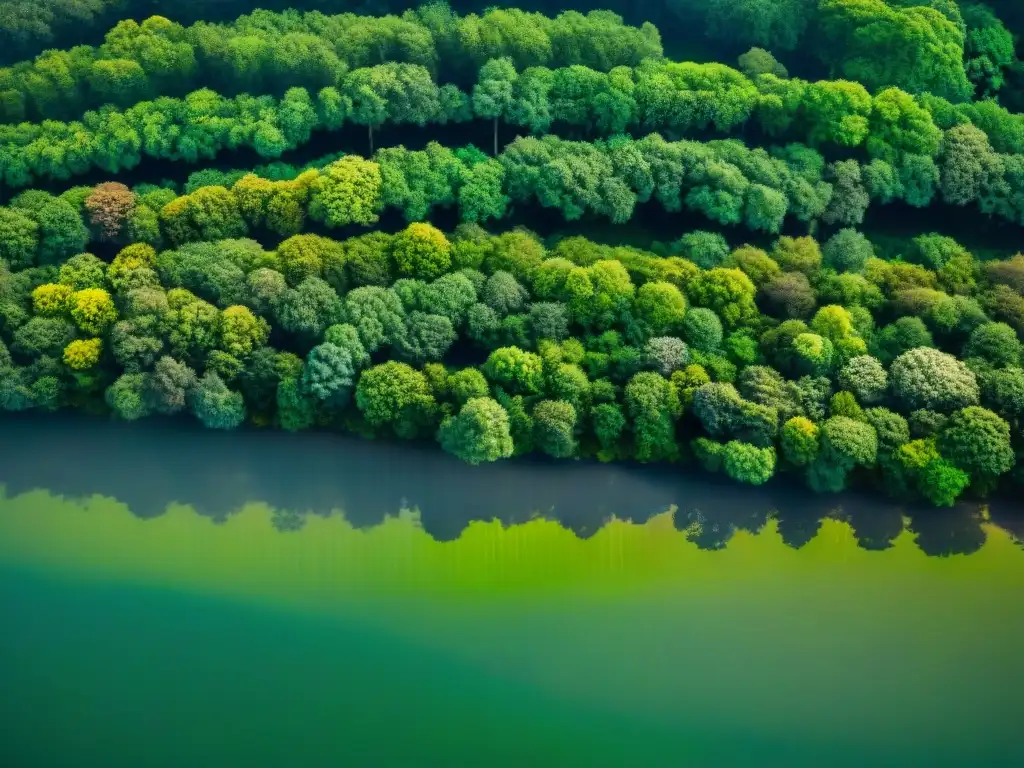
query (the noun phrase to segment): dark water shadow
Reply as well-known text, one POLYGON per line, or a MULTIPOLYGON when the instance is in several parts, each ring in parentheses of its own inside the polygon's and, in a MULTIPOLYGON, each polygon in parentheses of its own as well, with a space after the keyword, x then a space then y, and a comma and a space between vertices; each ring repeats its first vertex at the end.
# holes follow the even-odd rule
MULTIPOLYGON (((978 505, 945 510, 907 508, 876 495, 849 493, 819 496, 784 478, 757 489, 671 466, 651 467, 527 459, 470 467, 428 444, 396 444, 325 433, 290 434, 256 429, 225 433, 206 430, 191 422, 173 420, 126 424, 73 415, 52 416, 24 415, 0 421, 0 481, 9 496, 40 488, 73 499, 97 494, 119 500, 141 519, 159 516, 173 503, 188 504, 199 514, 221 523, 247 503, 260 502, 272 508, 274 525, 283 532, 299 530, 309 514, 325 516, 338 512, 359 529, 376 525, 403 508, 418 508, 423 529, 437 540, 455 540, 472 520, 496 520, 511 526, 539 516, 556 520, 582 538, 591 536, 613 517, 642 523, 674 506, 676 527, 703 549, 721 549, 739 530, 758 532, 774 519, 784 543, 798 549, 814 537, 826 517, 849 522, 861 548, 884 549, 902 532, 907 518, 921 548, 933 556, 975 551, 985 542, 978 505)), ((1014 532, 1024 529, 1020 507, 1007 502, 991 504, 992 519, 1014 532)))

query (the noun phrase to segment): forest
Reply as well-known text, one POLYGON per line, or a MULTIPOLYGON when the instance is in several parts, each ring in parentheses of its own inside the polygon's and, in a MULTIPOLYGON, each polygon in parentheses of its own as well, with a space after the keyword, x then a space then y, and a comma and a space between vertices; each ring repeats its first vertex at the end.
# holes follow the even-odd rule
POLYGON ((207 427, 341 430, 370 438, 430 441, 472 465, 522 455, 695 466, 758 486, 778 475, 798 478, 816 493, 866 487, 903 500, 944 506, 1024 487, 1024 255, 1015 244, 1024 226, 1024 8, 1014 0, 677 0, 557 7, 535 2, 502 9, 477 3, 270 2, 260 9, 232 0, 196 0, 172 5, 139 0, 1 0, 0 35, 0 410, 78 410, 115 419, 189 415, 207 427), (899 237, 880 230, 879 221, 903 223, 899 237), (1001 232, 997 246, 971 237, 1001 232))

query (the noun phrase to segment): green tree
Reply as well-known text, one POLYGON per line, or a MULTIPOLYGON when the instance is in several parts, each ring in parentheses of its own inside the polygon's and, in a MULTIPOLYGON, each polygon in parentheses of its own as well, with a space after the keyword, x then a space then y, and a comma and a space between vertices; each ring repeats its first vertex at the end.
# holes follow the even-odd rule
POLYGON ((146 376, 144 394, 146 410, 164 414, 175 414, 185 409, 194 390, 198 383, 198 379, 194 370, 185 364, 165 355, 158 360, 154 366, 152 373, 146 376))
POLYGON ((32 218, 15 208, 0 208, 0 258, 15 270, 25 269, 34 265, 40 248, 40 235, 39 226, 32 218))
POLYGON ((972 89, 963 68, 964 40, 962 31, 939 11, 929 7, 896 7, 881 0, 821 0, 819 7, 818 43, 821 57, 839 74, 873 89, 898 86, 912 93, 928 92, 956 101, 968 100, 972 89))
POLYGON ((106 403, 118 418, 128 421, 136 420, 149 414, 149 409, 145 395, 147 380, 146 375, 141 373, 126 373, 120 377, 106 390, 105 397, 106 403))
POLYGON ((329 227, 341 227, 353 224, 368 226, 378 221, 381 204, 382 178, 379 164, 354 156, 348 155, 324 168, 310 186, 310 196, 309 214, 314 220, 323 222, 329 227))
POLYGON ((494 156, 498 155, 498 122, 509 115, 518 78, 518 74, 510 57, 489 60, 481 67, 472 96, 474 113, 480 117, 493 120, 494 131, 493 146, 494 156))
POLYGON ((437 408, 436 402, 425 376, 405 363, 390 361, 367 369, 361 374, 356 389, 356 404, 369 424, 376 427, 391 427, 398 436, 409 439, 432 426, 437 408))
POLYGON ((938 436, 937 446, 940 454, 960 469, 966 472, 975 480, 991 480, 1013 469, 1015 457, 1010 441, 1010 429, 1007 422, 991 411, 977 406, 969 406, 954 413, 938 436))
POLYGON ((1007 324, 990 322, 977 327, 971 334, 963 352, 965 358, 978 357, 996 367, 1019 366, 1021 362, 1022 346, 1015 331, 1007 324))
POLYGON ((713 310, 722 321, 725 327, 732 329, 753 323, 759 315, 754 301, 755 289, 749 278, 741 270, 717 267, 701 274, 687 286, 690 300, 696 305, 713 310))
POLYGON ((534 444, 540 450, 556 458, 568 458, 576 452, 576 442, 574 436, 577 414, 576 409, 569 402, 554 400, 543 400, 536 405, 532 413, 533 423, 534 444))
POLYGON ((793 416, 783 426, 781 436, 781 446, 784 457, 795 466, 805 466, 812 463, 817 457, 819 449, 819 428, 813 421, 801 416, 793 416))
POLYGON ((522 394, 537 394, 543 389, 543 367, 541 358, 537 355, 512 346, 498 349, 491 353, 481 370, 489 380, 508 389, 511 393, 522 394))
POLYGON ((727 475, 737 481, 754 485, 761 485, 768 481, 774 474, 776 462, 776 453, 773 447, 762 448, 735 440, 725 444, 723 456, 723 466, 727 475))
POLYGON ((853 358, 843 366, 839 373, 839 383, 843 388, 852 392, 862 404, 870 404, 879 402, 886 394, 888 387, 888 377, 884 368, 877 359, 868 355, 862 355, 853 358))
POLYGON ((466 401, 457 415, 446 419, 439 429, 438 440, 444 450, 473 465, 510 457, 514 450, 508 414, 498 402, 486 396, 478 396, 466 401))
POLYGON ((395 263, 400 274, 426 280, 430 280, 438 277, 451 268, 451 244, 443 233, 427 223, 413 223, 395 237, 392 252, 395 263))
POLYGON ((858 272, 862 271, 867 260, 874 255, 871 243, 860 233, 852 229, 843 229, 829 239, 822 250, 824 264, 840 272, 858 272))
POLYGON ((355 383, 356 369, 349 351, 326 341, 313 348, 308 355, 304 363, 301 382, 303 389, 320 403, 331 408, 340 408, 346 406, 355 383))
POLYGON ((286 290, 273 305, 274 317, 281 329, 307 340, 320 339, 327 327, 342 321, 344 317, 344 305, 332 287, 320 278, 309 277, 295 288, 286 290))
POLYGON ((681 407, 675 387, 661 375, 653 372, 641 372, 634 375, 625 388, 625 401, 632 424, 635 459, 644 462, 666 460, 673 460, 678 457, 679 448, 675 436, 675 421, 681 413, 681 407))
POLYGON ((723 339, 723 330, 721 321, 716 313, 710 309, 697 307, 689 310, 683 318, 683 335, 688 344, 698 350, 705 352, 712 352, 720 347, 723 339))
POLYGON ((808 472, 808 480, 812 488, 817 491, 840 491, 846 486, 848 473, 856 466, 869 467, 874 465, 877 459, 878 442, 876 433, 872 425, 844 416, 832 416, 820 426, 820 448, 818 457, 810 466, 808 472))
POLYGON ((948 412, 976 404, 979 399, 979 389, 975 376, 963 363, 952 356, 934 349, 922 347, 905 352, 895 359, 890 369, 891 382, 893 393, 909 409, 923 408, 948 412))
POLYGON ((190 393, 190 403, 193 412, 204 426, 215 429, 234 429, 244 421, 246 414, 244 402, 241 394, 230 390, 217 373, 207 372, 190 393))

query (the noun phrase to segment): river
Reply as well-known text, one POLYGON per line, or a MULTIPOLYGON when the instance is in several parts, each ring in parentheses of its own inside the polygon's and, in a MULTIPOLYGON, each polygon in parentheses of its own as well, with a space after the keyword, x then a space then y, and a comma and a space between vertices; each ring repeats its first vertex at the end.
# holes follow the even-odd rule
POLYGON ((873 496, 816 496, 782 484, 746 489, 669 469, 516 461, 471 469, 429 447, 373 443, 326 434, 214 433, 175 422, 126 425, 77 417, 0 420, 0 765, 97 767, 266 766, 1018 766, 1024 764, 1024 553, 1020 510, 1011 502, 945 511, 904 509, 873 496))

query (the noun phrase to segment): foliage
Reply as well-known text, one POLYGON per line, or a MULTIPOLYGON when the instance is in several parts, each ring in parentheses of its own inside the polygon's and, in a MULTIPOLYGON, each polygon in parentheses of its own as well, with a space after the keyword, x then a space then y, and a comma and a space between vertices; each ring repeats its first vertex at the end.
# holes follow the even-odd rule
POLYGON ((997 259, 933 230, 905 240, 876 237, 879 206, 940 218, 945 204, 965 220, 1024 223, 1024 119, 1012 8, 938 0, 675 0, 657 14, 673 33, 696 26, 739 65, 665 59, 658 30, 600 11, 549 16, 510 8, 461 15, 439 4, 387 16, 256 11, 231 21, 185 25, 160 17, 116 23, 99 45, 78 45, 56 14, 87 25, 107 0, 18 2, 0 28, 8 51, 27 51, 37 30, 50 50, 0 70, 0 181, 9 194, 0 212, 0 405, 5 410, 81 408, 131 420, 151 414, 191 415, 213 429, 253 424, 430 439, 471 464, 537 451, 555 458, 676 462, 687 455, 741 483, 763 484, 778 471, 801 474, 816 491, 862 484, 948 506, 967 490, 984 495, 1018 475, 1024 450, 1024 255, 997 259), (548 242, 512 223, 578 220, 583 228, 645 222, 654 215, 676 223, 675 240, 638 248, 555 234, 548 242), (290 153, 328 142, 335 154, 298 166, 290 153), (267 158, 267 166, 226 170, 227 152, 267 158), (456 133, 481 137, 487 149, 438 143, 456 133), (188 164, 188 182, 126 183, 177 173, 188 164))

